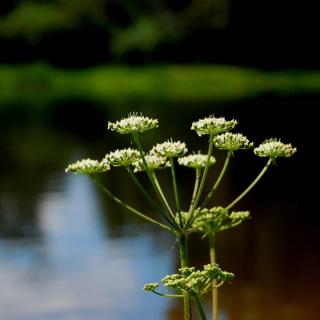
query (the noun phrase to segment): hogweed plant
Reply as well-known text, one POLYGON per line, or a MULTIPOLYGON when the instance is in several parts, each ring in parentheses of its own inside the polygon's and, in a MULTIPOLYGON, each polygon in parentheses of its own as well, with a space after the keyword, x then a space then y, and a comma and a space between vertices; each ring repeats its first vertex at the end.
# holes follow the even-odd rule
POLYGON ((229 132, 236 127, 238 123, 235 119, 230 120, 212 115, 192 123, 191 129, 195 131, 199 137, 207 136, 208 142, 208 150, 206 154, 194 153, 187 154, 188 150, 185 142, 169 140, 155 145, 147 153, 143 148, 140 137, 146 131, 157 128, 159 124, 158 120, 143 116, 139 114, 129 114, 127 117, 115 122, 108 122, 108 129, 117 133, 130 135, 136 149, 130 148, 116 150, 108 153, 101 161, 85 159, 69 165, 65 171, 77 174, 87 174, 98 187, 111 199, 127 210, 145 220, 175 235, 179 247, 180 267, 177 274, 167 275, 161 281, 166 290, 164 293, 159 291, 160 283, 150 283, 143 286, 145 290, 164 297, 183 299, 184 309, 184 320, 190 320, 192 316, 191 302, 194 301, 201 319, 207 319, 202 304, 202 297, 210 291, 212 295, 212 320, 218 320, 218 288, 235 278, 233 274, 222 270, 216 262, 215 238, 218 232, 235 227, 251 217, 249 211, 233 211, 232 209, 257 183, 278 157, 291 157, 297 150, 290 144, 285 144, 278 139, 273 138, 266 140, 253 150, 254 155, 267 158, 266 164, 251 183, 246 187, 242 193, 226 206, 208 207, 209 202, 213 197, 223 178, 233 155, 239 150, 248 150, 253 148, 253 143, 240 133, 229 132), (155 219, 136 209, 114 195, 100 180, 98 176, 118 166, 123 167, 160 219, 155 219), (197 270, 189 264, 188 240, 191 233, 198 233, 209 242, 209 258, 210 264, 204 266, 202 270, 197 270), (194 188, 187 206, 181 204, 176 173, 176 165, 187 167, 194 171, 194 188), (157 177, 157 170, 170 170, 172 183, 172 190, 175 202, 174 207, 170 205, 157 177), (223 166, 215 181, 208 181, 208 172, 215 164, 216 160, 213 154, 214 148, 225 150, 226 156, 223 166), (142 184, 139 174, 146 174, 153 191, 142 184), (209 192, 204 194, 205 184, 209 184, 209 192))

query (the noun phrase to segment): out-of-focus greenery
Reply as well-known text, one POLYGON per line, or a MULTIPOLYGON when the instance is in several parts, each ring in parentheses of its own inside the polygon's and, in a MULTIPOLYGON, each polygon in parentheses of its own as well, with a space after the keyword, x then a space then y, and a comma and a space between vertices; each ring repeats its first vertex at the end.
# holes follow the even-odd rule
MULTIPOLYGON (((229 0, 183 0, 175 1, 149 0, 21 0, 10 1, 3 0, 7 8, 2 10, 0 5, 0 40, 5 40, 4 46, 12 47, 9 52, 17 47, 17 42, 24 47, 32 51, 31 55, 36 59, 40 55, 50 56, 54 50, 57 54, 61 50, 80 50, 87 51, 91 49, 105 52, 105 61, 109 56, 120 59, 127 54, 134 53, 147 58, 149 53, 156 51, 165 51, 170 49, 161 49, 171 44, 179 44, 183 39, 197 30, 204 27, 214 30, 223 28, 227 25, 229 12, 229 0), (48 44, 53 47, 47 53, 48 44), (64 45, 68 48, 58 47, 64 45), (72 43, 76 44, 72 49, 72 43)), ((22 61, 25 53, 21 52, 22 61)), ((96 58, 93 53, 92 59, 96 58)))
POLYGON ((135 99, 146 101, 182 101, 186 102, 225 101, 231 101, 269 93, 283 95, 289 94, 314 93, 320 93, 320 72, 285 71, 277 72, 269 72, 241 67, 214 65, 193 65, 189 66, 177 65, 151 66, 142 67, 104 66, 80 70, 67 70, 55 68, 45 64, 34 64, 22 66, 0 66, 0 104, 8 104, 12 103, 41 105, 54 100, 76 98, 105 103, 109 101, 131 101, 135 99))

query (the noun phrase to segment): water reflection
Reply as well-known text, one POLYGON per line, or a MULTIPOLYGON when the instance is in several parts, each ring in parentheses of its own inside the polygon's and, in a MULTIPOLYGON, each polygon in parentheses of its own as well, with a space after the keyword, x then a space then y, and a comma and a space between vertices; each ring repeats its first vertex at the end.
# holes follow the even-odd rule
MULTIPOLYGON (((12 320, 131 319, 181 319, 180 304, 145 293, 141 289, 144 283, 161 279, 164 274, 174 272, 178 266, 175 243, 173 238, 127 213, 105 199, 86 177, 63 174, 65 164, 86 155, 100 159, 105 151, 131 143, 122 137, 105 138, 104 126, 88 141, 78 132, 63 131, 54 127, 25 127, 21 138, 14 130, 2 131, 0 167, 0 305, 0 319, 12 320)), ((314 143, 300 132, 311 134, 315 120, 303 118, 299 113, 290 112, 290 120, 283 129, 282 122, 289 117, 285 110, 272 109, 272 100, 268 103, 270 114, 265 114, 265 122, 259 122, 260 112, 257 108, 261 101, 249 102, 247 109, 240 104, 226 108, 225 113, 243 120, 240 130, 262 139, 269 135, 280 135, 298 145, 299 154, 291 161, 281 162, 269 172, 264 181, 241 203, 241 207, 251 210, 254 215, 253 219, 237 229, 220 234, 218 240, 220 264, 227 270, 233 271, 237 277, 232 285, 226 285, 221 291, 221 320, 242 320, 297 319, 312 320, 317 318, 316 300, 319 295, 319 226, 315 207, 310 199, 316 191, 311 189, 306 192, 298 186, 306 187, 317 174, 310 165, 315 161, 304 156, 314 143), (302 124, 304 130, 296 131, 297 123, 302 124), (277 121, 272 117, 277 110, 277 121)), ((173 136, 190 141, 191 149, 199 149, 206 143, 189 132, 189 123, 196 118, 212 112, 213 106, 203 106, 196 116, 193 111, 183 113, 176 105, 171 119, 166 117, 166 111, 155 109, 154 113, 163 121, 163 130, 143 139, 144 145, 173 136)), ((263 163, 239 153, 231 164, 232 175, 227 175, 218 196, 226 203, 243 188, 263 163)), ((147 211, 141 197, 120 168, 106 176, 106 182, 119 197, 127 199, 131 205, 147 211)), ((200 266, 208 261, 206 241, 195 237, 191 249, 193 263, 200 266)), ((177 171, 186 195, 190 193, 189 172, 182 168, 177 171)), ((222 160, 224 155, 220 153, 216 156, 222 160)), ((160 178, 167 178, 165 171, 160 178)))

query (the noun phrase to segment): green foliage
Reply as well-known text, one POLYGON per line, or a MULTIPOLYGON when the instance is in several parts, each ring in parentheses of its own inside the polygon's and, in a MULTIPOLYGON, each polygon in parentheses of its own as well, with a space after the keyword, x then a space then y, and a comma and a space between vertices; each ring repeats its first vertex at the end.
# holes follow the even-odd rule
POLYGON ((320 93, 320 72, 316 71, 304 72, 266 72, 248 68, 243 68, 232 66, 200 65, 186 66, 169 65, 134 68, 119 66, 108 67, 104 66, 82 70, 76 70, 68 71, 56 68, 43 64, 31 64, 33 65, 12 66, 0 65, 0 105, 24 101, 24 105, 32 104, 49 105, 52 101, 76 98, 89 100, 104 103, 138 100, 143 101, 157 101, 166 102, 170 101, 193 102, 225 102, 243 99, 265 93, 282 94, 320 93))

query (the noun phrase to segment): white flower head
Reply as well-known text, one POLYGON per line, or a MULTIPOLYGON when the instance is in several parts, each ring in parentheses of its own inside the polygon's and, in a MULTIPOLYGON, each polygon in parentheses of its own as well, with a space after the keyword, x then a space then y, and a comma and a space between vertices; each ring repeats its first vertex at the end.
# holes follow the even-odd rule
MULTIPOLYGON (((178 162, 180 165, 196 169, 203 168, 205 167, 207 161, 208 155, 206 155, 198 153, 199 154, 190 154, 186 156, 182 157, 178 159, 178 162)), ((211 156, 209 160, 209 166, 211 166, 215 164, 216 162, 216 160, 214 156, 211 156)))
MULTIPOLYGON (((145 155, 145 159, 150 170, 161 169, 165 168, 170 167, 170 163, 171 162, 167 161, 167 158, 158 156, 154 154, 147 154, 149 155, 145 155)), ((140 160, 133 163, 134 168, 135 166, 134 172, 138 172, 145 171, 145 166, 142 159, 140 159, 140 160)))
POLYGON ((115 131, 121 134, 129 134, 143 132, 151 129, 156 128, 160 125, 157 119, 154 119, 137 114, 133 113, 134 114, 129 114, 128 117, 122 119, 113 123, 114 122, 108 122, 108 127, 111 131, 115 131))
POLYGON ((81 160, 69 165, 68 166, 65 170, 65 172, 71 172, 77 174, 92 174, 101 173, 110 170, 110 164, 106 161, 102 161, 100 162, 96 160, 92 160, 88 158, 89 159, 85 159, 81 160))
POLYGON ((282 143, 279 139, 273 138, 266 140, 262 143, 256 148, 254 148, 254 152, 257 156, 264 157, 269 157, 274 159, 278 157, 289 157, 296 153, 297 149, 293 148, 291 144, 286 144, 282 143))
POLYGON ((105 160, 107 161, 113 166, 124 166, 126 167, 132 165, 132 164, 140 159, 140 155, 139 151, 135 149, 128 148, 126 149, 116 150, 107 154, 106 153, 105 160))
POLYGON ((219 149, 223 149, 233 151, 240 149, 248 149, 253 147, 253 143, 250 142, 247 137, 239 133, 235 133, 228 132, 221 134, 214 137, 213 142, 215 146, 219 149))
POLYGON ((175 142, 171 139, 161 143, 160 143, 156 145, 152 148, 150 152, 151 154, 155 154, 159 156, 166 157, 170 158, 177 157, 184 155, 188 151, 186 145, 186 143, 179 141, 175 141, 175 142))
POLYGON ((233 119, 228 121, 223 117, 216 118, 213 114, 211 116, 204 118, 192 123, 191 129, 196 131, 199 136, 205 135, 208 134, 216 135, 230 130, 234 128, 238 123, 235 119, 233 119))

